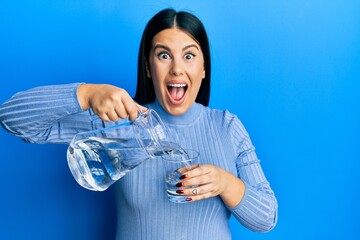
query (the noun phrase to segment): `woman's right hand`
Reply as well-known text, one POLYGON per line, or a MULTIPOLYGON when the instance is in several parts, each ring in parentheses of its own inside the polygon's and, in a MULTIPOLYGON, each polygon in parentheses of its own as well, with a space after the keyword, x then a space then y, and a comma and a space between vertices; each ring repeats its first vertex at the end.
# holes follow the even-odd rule
POLYGON ((127 91, 121 88, 112 85, 102 84, 83 84, 79 86, 77 96, 78 94, 78 100, 80 105, 83 110, 87 110, 91 107, 94 112, 97 115, 104 121, 116 121, 120 118, 125 118, 129 116, 129 118, 131 121, 136 119, 140 110, 146 112, 147 108, 137 104, 129 95, 127 91))

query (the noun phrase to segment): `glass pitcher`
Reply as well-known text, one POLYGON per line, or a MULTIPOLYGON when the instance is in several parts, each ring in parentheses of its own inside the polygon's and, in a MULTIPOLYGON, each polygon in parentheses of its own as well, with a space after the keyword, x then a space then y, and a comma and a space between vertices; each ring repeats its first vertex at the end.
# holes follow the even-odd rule
POLYGON ((68 148, 67 153, 68 164, 72 174, 76 180, 81 186, 90 190, 99 191, 106 190, 109 186, 122 177, 128 172, 146 160, 172 151, 181 149, 174 141, 175 138, 174 133, 170 134, 168 129, 166 129, 162 121, 158 115, 154 110, 150 109, 146 112, 141 112, 135 121, 131 122, 127 120, 120 124, 110 127, 92 131, 84 132, 75 135, 68 148), (172 139, 172 141, 167 140, 172 139))

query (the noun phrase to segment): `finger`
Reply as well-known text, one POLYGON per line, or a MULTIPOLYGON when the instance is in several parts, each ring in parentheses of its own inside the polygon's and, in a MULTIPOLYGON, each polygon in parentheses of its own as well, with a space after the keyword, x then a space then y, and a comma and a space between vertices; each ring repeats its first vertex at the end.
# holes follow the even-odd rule
POLYGON ((198 186, 189 188, 185 188, 183 187, 178 190, 177 189, 177 193, 188 196, 202 195, 208 193, 208 192, 212 192, 211 189, 211 185, 209 184, 205 184, 207 185, 198 186))
POLYGON ((136 104, 138 108, 141 112, 145 112, 149 109, 145 107, 138 104, 136 104))
POLYGON ((196 165, 192 165, 184 167, 177 169, 177 173, 178 172, 182 174, 185 174, 186 172, 191 171, 191 170, 196 168, 199 167, 199 164, 194 164, 196 165))
POLYGON ((121 89, 121 96, 120 101, 122 102, 118 104, 124 106, 125 113, 126 112, 128 116, 129 114, 129 120, 133 121, 134 120, 137 118, 138 114, 138 107, 136 103, 135 102, 125 90, 121 89))
POLYGON ((119 118, 118 114, 114 111, 116 110, 111 110, 113 111, 110 111, 107 113, 106 114, 108 118, 109 119, 114 122, 116 122, 119 118))
POLYGON ((203 185, 211 183, 211 179, 209 175, 207 174, 203 175, 202 175, 190 178, 186 178, 177 185, 180 185, 181 187, 185 187, 198 186, 203 185))
POLYGON ((138 117, 139 111, 138 105, 130 98, 131 99, 123 99, 123 104, 125 108, 125 110, 128 114, 129 116, 129 120, 132 121, 136 119, 138 117))
POLYGON ((181 173, 184 174, 179 178, 184 179, 190 179, 199 176, 203 175, 208 174, 211 172, 211 168, 206 165, 202 165, 196 164, 185 168, 186 171, 181 173))
POLYGON ((101 114, 97 114, 100 118, 102 120, 106 122, 110 122, 110 120, 106 113, 99 113, 101 114))
POLYGON ((207 194, 198 195, 194 196, 189 196, 186 200, 186 201, 191 202, 193 202, 209 198, 214 197, 211 193, 207 193, 207 194))
POLYGON ((116 108, 115 106, 115 111, 118 117, 124 119, 129 116, 128 115, 128 114, 125 109, 123 105, 121 104, 117 104, 116 108))
POLYGON ((193 202, 209 198, 216 196, 211 192, 208 192, 204 194, 191 195, 186 198, 186 201, 191 202, 193 202))

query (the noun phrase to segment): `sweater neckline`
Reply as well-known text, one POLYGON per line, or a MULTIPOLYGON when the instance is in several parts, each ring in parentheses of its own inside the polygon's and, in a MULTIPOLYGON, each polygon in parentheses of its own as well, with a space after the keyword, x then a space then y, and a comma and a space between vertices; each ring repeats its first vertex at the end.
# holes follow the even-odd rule
POLYGON ((198 103, 194 102, 193 104, 184 114, 180 115, 174 115, 170 114, 165 110, 163 108, 157 99, 156 98, 154 102, 149 104, 148 107, 156 111, 164 123, 178 125, 178 126, 183 125, 188 125, 195 122, 199 117, 201 115, 202 109, 202 105, 198 103))

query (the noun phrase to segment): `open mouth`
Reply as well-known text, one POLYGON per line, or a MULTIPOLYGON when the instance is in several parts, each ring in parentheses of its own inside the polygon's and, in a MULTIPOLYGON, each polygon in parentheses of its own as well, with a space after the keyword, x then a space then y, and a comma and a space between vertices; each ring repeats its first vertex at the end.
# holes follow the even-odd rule
POLYGON ((185 94, 188 88, 187 84, 185 83, 168 83, 167 86, 168 93, 170 101, 173 104, 180 104, 183 102, 185 94))

